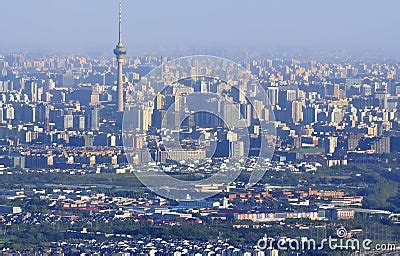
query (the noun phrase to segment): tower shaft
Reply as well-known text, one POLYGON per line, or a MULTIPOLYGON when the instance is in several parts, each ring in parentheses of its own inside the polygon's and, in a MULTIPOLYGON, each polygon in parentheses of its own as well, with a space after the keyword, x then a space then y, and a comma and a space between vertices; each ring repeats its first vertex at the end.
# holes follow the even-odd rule
POLYGON ((123 63, 124 59, 122 58, 118 58, 118 68, 117 73, 118 71, 117 86, 117 91, 118 95, 117 102, 117 108, 118 112, 123 112, 124 110, 124 99, 123 80, 123 63))

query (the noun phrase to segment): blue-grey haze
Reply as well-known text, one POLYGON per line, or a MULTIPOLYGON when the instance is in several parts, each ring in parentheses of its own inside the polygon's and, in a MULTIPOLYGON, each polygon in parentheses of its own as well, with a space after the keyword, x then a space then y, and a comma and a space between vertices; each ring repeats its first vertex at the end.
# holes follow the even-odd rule
MULTIPOLYGON (((251 49, 265 51, 272 49, 290 48, 323 49, 327 50, 338 49, 358 50, 362 49, 371 50, 384 49, 390 52, 398 52, 400 44, 400 1, 396 0, 230 0, 124 0, 124 43, 131 54, 149 51, 175 51, 179 49, 202 48, 239 49, 251 49)), ((0 0, 0 52, 9 51, 90 51, 111 52, 117 40, 117 19, 118 0, 0 0)))

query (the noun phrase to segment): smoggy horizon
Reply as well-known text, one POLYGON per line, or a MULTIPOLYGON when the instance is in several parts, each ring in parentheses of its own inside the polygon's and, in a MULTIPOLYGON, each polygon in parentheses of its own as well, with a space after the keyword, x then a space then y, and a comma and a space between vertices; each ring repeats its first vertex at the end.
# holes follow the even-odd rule
MULTIPOLYGON (((370 51, 390 55, 399 54, 400 34, 398 30, 400 18, 396 13, 400 6, 399 2, 394 0, 374 1, 366 0, 325 2, 314 0, 292 2, 288 0, 274 1, 257 0, 250 3, 246 2, 223 0, 218 1, 204 0, 201 4, 176 0, 168 1, 158 1, 154 0, 142 2, 130 0, 125 0, 123 11, 123 41, 130 55, 152 52, 163 53, 175 53, 193 51, 200 53, 206 49, 216 51, 245 51, 253 53, 266 53, 284 51, 321 51, 328 52, 342 50, 359 53, 370 51)), ((118 0, 62 0, 58 1, 48 0, 35 1, 21 0, 3 1, 3 20, 0 24, 0 29, 3 35, 0 39, 0 48, 2 52, 20 51, 63 52, 95 52, 112 55, 112 50, 117 42, 118 0)))

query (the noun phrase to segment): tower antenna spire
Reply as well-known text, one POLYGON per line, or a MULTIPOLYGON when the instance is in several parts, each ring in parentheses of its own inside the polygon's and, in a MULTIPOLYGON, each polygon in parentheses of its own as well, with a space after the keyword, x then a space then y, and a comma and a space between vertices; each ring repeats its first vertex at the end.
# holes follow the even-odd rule
POLYGON ((122 27, 121 29, 122 25, 122 0, 120 0, 119 3, 119 43, 122 43, 122 27))

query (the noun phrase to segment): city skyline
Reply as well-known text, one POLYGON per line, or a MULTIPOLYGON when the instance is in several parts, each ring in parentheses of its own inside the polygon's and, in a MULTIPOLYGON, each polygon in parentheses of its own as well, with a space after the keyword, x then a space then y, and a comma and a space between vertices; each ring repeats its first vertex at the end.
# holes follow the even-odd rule
POLYGON ((392 1, 291 1, 287 0, 242 2, 225 0, 194 2, 189 1, 77 0, 42 0, 38 1, 16 0, 0 3, 6 21, 0 25, 0 255, 104 255, 189 256, 212 255, 241 256, 316 255, 397 255, 400 250, 400 57, 400 36, 397 32, 399 4, 392 1))

